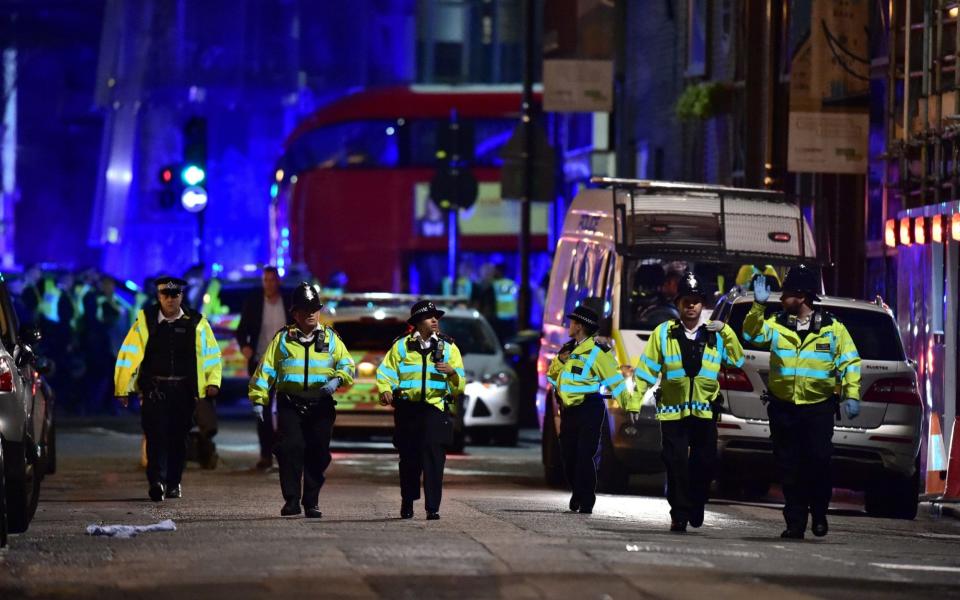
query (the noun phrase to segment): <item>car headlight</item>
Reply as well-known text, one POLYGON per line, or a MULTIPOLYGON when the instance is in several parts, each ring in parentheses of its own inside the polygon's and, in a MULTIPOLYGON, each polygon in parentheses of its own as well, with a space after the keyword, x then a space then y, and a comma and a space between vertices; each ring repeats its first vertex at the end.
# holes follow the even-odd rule
POLYGON ((506 386, 513 382, 514 378, 513 374, 507 371, 502 371, 494 373, 486 373, 480 378, 481 383, 495 385, 506 386))

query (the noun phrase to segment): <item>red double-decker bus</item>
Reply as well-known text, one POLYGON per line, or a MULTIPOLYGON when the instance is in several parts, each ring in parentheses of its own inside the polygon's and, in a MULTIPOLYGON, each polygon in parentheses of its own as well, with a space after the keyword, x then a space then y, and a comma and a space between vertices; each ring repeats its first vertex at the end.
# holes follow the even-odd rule
MULTIPOLYGON (((279 267, 302 264, 323 281, 338 270, 347 274, 350 290, 437 293, 446 274, 447 230, 446 216, 429 200, 429 185, 437 166, 438 132, 447 127, 452 114, 471 129, 475 140, 471 169, 479 184, 478 202, 459 216, 459 250, 462 261, 477 266, 485 262, 502 263, 510 276, 515 273, 520 204, 500 198, 501 151, 518 123, 521 94, 520 86, 409 86, 366 90, 340 99, 306 118, 287 138, 277 174, 280 181, 272 213, 273 259, 279 267)), ((548 272, 547 237, 548 204, 535 204, 532 217, 533 276, 548 272)))

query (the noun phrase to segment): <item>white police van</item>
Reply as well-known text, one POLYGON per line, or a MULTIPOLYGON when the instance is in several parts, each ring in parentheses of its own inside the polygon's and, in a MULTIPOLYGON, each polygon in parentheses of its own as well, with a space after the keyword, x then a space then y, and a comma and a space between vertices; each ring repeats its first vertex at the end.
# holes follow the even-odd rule
MULTIPOLYGON (((811 231, 798 208, 779 192, 682 183, 604 178, 595 178, 591 181, 603 189, 585 189, 572 201, 554 257, 546 301, 538 369, 537 407, 542 431, 542 456, 546 481, 555 487, 564 484, 557 436, 561 418, 553 389, 546 380, 546 370, 560 347, 568 340, 565 316, 582 302, 603 314, 600 335, 611 338, 619 364, 635 366, 653 329, 661 322, 679 316, 672 303, 677 275, 687 268, 695 273, 707 289, 718 293, 733 286, 757 265, 762 271, 769 265, 790 265, 817 260, 811 231)), ((608 426, 603 429, 599 488, 606 492, 625 492, 630 473, 660 473, 660 432, 651 390, 644 399, 641 424, 633 427, 615 401, 608 399, 608 426)))

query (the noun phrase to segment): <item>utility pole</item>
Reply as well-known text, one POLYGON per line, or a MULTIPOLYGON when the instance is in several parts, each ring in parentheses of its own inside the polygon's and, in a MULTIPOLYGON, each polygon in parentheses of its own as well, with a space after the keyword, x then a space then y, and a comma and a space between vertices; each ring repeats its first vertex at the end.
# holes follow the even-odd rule
POLYGON ((521 223, 519 245, 520 274, 518 284, 518 329, 522 331, 530 327, 531 306, 530 297, 530 266, 531 206, 534 194, 534 171, 535 167, 534 152, 533 107, 534 50, 535 16, 535 0, 525 0, 524 5, 525 38, 524 53, 524 71, 521 115, 524 138, 523 196, 521 200, 521 223))

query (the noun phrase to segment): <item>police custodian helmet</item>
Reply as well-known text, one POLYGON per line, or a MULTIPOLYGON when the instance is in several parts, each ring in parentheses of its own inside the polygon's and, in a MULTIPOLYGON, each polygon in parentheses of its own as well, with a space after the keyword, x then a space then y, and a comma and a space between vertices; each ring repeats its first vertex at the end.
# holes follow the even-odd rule
POLYGON ((811 300, 815 301, 819 300, 818 294, 821 290, 821 282, 820 277, 816 270, 808 268, 804 265, 799 265, 790 269, 782 285, 782 291, 805 294, 810 296, 811 300))
POLYGON ((306 282, 301 282, 293 292, 291 306, 291 310, 301 309, 312 313, 321 310, 323 306, 320 296, 320 291, 317 286, 306 282))
POLYGON ((686 297, 697 297, 702 301, 706 299, 706 295, 698 280, 693 273, 689 271, 685 271, 678 283, 676 300, 680 300, 686 297))
POLYGON ((594 332, 598 330, 599 326, 599 317, 597 312, 583 305, 579 305, 574 310, 574 311, 566 316, 569 320, 578 322, 586 326, 590 332, 594 332))
POLYGON ((435 317, 438 319, 444 315, 445 311, 438 309, 432 301, 424 300, 416 303, 412 306, 408 323, 414 326, 422 320, 431 317, 435 317))

